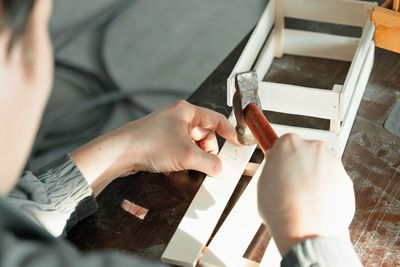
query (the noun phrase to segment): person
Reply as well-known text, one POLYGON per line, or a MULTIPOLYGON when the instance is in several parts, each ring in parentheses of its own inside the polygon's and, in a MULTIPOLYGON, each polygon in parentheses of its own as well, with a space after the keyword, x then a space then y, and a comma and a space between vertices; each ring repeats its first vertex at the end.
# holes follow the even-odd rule
MULTIPOLYGON (((0 0, 0 120, 2 127, 0 134, 0 215, 0 266, 158 266, 162 263, 151 263, 139 258, 113 251, 82 253, 65 240, 58 238, 78 221, 94 212, 97 208, 95 197, 115 178, 129 175, 139 171, 164 172, 192 169, 215 175, 222 171, 223 165, 217 154, 218 148, 215 136, 215 131, 231 142, 238 145, 235 130, 224 116, 213 111, 194 106, 184 101, 180 101, 96 139, 34 172, 25 171, 20 177, 30 152, 51 87, 53 70, 52 53, 48 30, 48 22, 52 7, 52 0, 0 0)), ((283 257, 282 266, 356 266, 361 265, 350 243, 348 228, 354 214, 354 195, 352 183, 339 160, 330 155, 321 142, 304 140, 294 135, 285 135, 278 140, 272 149, 258 186, 258 200, 259 212, 269 228, 283 257)))

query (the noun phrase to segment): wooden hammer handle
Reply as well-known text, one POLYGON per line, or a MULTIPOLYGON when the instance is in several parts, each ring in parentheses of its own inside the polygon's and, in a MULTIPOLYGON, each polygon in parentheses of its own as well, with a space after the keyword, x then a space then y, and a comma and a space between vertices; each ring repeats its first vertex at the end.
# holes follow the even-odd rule
POLYGON ((270 124, 262 112, 256 104, 250 103, 245 107, 244 112, 244 117, 247 124, 265 155, 266 155, 267 150, 271 148, 277 139, 278 137, 270 124))

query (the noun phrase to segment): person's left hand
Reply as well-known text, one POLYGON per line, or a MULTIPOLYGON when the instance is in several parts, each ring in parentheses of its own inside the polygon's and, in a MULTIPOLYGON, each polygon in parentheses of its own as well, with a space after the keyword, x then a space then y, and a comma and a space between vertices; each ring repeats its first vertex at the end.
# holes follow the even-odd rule
POLYGON ((90 176, 89 180, 98 179, 102 185, 102 180, 110 181, 115 178, 128 175, 139 171, 158 172, 169 172, 183 170, 197 170, 213 176, 218 174, 222 169, 222 162, 217 155, 218 147, 215 132, 235 144, 239 145, 235 129, 223 115, 208 109, 194 106, 184 101, 178 101, 165 108, 155 112, 139 120, 130 123, 110 133, 96 139, 71 153, 71 155, 85 177, 90 176))

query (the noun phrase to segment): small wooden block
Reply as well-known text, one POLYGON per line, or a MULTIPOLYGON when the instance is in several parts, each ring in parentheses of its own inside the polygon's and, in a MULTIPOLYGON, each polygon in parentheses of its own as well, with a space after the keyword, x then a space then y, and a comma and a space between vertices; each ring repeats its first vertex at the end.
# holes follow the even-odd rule
POLYGON ((392 10, 398 12, 400 8, 400 0, 394 0, 393 3, 392 10))
POLYGON ((340 129, 340 121, 338 120, 330 120, 330 132, 338 133, 340 129))
POLYGON ((375 25, 375 34, 374 39, 375 45, 381 48, 389 50, 400 53, 400 12, 395 11, 380 7, 375 7, 371 14, 371 20, 375 25))

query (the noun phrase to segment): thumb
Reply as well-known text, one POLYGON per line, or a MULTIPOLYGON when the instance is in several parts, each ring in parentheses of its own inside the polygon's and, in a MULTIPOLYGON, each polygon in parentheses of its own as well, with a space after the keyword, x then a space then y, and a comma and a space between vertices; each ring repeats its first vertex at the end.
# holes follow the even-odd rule
POLYGON ((195 170, 203 172, 210 176, 215 176, 219 174, 222 170, 223 165, 221 160, 217 155, 206 152, 197 146, 198 145, 193 144, 195 153, 193 154, 195 155, 191 160, 189 168, 195 170))

